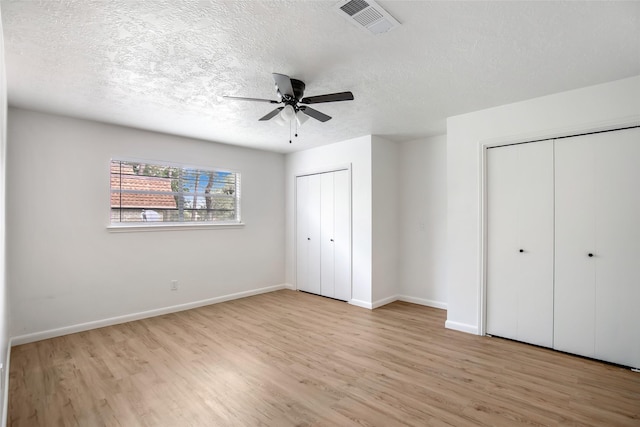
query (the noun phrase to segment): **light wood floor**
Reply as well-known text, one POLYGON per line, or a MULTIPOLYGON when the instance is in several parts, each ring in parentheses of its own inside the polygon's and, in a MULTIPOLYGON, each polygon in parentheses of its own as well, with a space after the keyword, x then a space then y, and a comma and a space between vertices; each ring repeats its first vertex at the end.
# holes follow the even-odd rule
POLYGON ((529 425, 640 426, 640 375, 618 367, 496 338, 480 337, 444 329, 445 311, 399 302, 371 311, 332 300, 293 291, 277 292, 14 347, 11 356, 9 426, 312 426, 430 426, 529 425))

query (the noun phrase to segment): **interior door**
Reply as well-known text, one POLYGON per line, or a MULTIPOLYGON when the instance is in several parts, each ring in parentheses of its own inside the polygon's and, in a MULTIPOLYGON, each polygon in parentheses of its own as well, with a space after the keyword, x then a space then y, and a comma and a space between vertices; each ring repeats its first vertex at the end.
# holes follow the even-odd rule
POLYGON ((553 234, 554 224, 553 213, 553 141, 544 141, 489 149, 487 157, 487 234, 487 333, 548 347, 553 346, 553 234))

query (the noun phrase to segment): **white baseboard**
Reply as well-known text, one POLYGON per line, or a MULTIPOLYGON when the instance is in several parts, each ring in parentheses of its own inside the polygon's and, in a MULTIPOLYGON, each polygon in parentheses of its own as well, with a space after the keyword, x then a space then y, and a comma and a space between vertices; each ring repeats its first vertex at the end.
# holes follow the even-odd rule
POLYGON ((8 419, 9 385, 10 356, 11 354, 12 340, 13 339, 9 338, 7 346, 7 350, 4 367, 3 389, 3 401, 2 418, 2 422, 1 426, 6 427, 8 419))
POLYGON ((375 301, 371 304, 373 309, 380 307, 398 300, 398 295, 394 295, 392 296, 375 301))
POLYGON ((472 334, 479 335, 479 330, 477 326, 448 320, 445 323, 445 328, 455 330, 472 334))
POLYGON ((69 326, 33 333, 12 337, 11 341, 12 345, 19 345, 65 335, 108 326, 181 311, 232 300, 275 291, 283 289, 289 289, 286 284, 280 284, 272 286, 206 299, 172 306, 140 312, 104 319, 69 326))
POLYGON ((404 295, 398 295, 397 300, 425 306, 447 310, 447 303, 426 299, 420 298, 404 295))
POLYGON ((419 298, 403 295, 394 295, 389 297, 378 300, 371 303, 365 301, 353 299, 349 301, 349 304, 364 308, 370 309, 374 309, 396 301, 402 301, 431 307, 441 309, 447 309, 447 304, 442 302, 419 298))
POLYGON ((352 299, 348 301, 349 304, 360 307, 368 309, 373 309, 372 303, 364 301, 355 299, 352 299))
POLYGON ((285 289, 293 290, 297 290, 296 289, 295 285, 288 283, 284 283, 283 285, 285 289))

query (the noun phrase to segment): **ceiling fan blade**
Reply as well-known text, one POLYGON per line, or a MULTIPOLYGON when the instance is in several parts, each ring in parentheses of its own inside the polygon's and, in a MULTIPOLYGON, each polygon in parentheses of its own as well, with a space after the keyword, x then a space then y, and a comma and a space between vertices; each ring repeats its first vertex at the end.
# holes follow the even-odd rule
POLYGON ((331 119, 331 116, 329 116, 319 111, 309 107, 303 106, 299 108, 303 113, 313 118, 322 122, 325 122, 331 119))
POLYGON ((281 112, 280 111, 285 107, 279 107, 270 112, 258 120, 260 121, 264 121, 269 120, 281 112))
POLYGON ((247 101, 264 102, 275 104, 281 103, 279 101, 266 99, 257 98, 239 97, 232 96, 228 96, 224 95, 223 98, 235 100, 247 101))
POLYGON ((354 100, 354 96, 353 96, 352 92, 348 91, 344 92, 322 95, 315 96, 309 97, 305 97, 299 102, 305 104, 310 104, 332 102, 354 100))
POLYGON ((282 74, 273 73, 273 77, 278 88, 278 89, 283 96, 287 95, 294 98, 294 93, 290 77, 282 74))

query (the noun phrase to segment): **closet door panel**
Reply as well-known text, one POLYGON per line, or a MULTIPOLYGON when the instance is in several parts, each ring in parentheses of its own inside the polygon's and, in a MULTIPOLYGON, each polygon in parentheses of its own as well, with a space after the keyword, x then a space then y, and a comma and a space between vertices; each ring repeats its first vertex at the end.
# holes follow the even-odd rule
POLYGON ((487 154, 487 291, 486 299, 487 313, 487 333, 507 338, 517 339, 518 296, 516 284, 519 276, 518 267, 519 252, 518 229, 518 184, 516 180, 518 165, 518 154, 517 145, 490 149, 487 154))
POLYGON ((296 178, 296 286, 298 290, 309 291, 308 278, 309 249, 308 232, 309 222, 308 201, 308 176, 304 176, 296 178))
POLYGON ((307 200, 307 205, 309 221, 308 232, 309 255, 308 262, 308 286, 305 290, 316 294, 320 294, 321 288, 321 251, 320 238, 321 204, 321 186, 320 175, 308 175, 307 200))
POLYGON ((488 209, 487 310, 487 333, 543 346, 552 347, 553 334, 553 142, 539 142, 490 149, 487 160, 488 209))
POLYGON ((593 140, 583 137, 573 137, 555 141, 555 279, 554 302, 554 348, 564 351, 591 357, 595 356, 595 262, 596 258, 587 256, 596 252, 594 235, 595 221, 595 202, 594 191, 596 183, 595 176, 596 153, 593 140))
POLYGON ((324 173, 320 175, 321 187, 321 215, 320 225, 321 232, 320 241, 321 255, 320 253, 321 271, 321 295, 333 298, 335 294, 334 283, 334 173, 324 173))
POLYGON ((596 200, 595 221, 595 235, 596 245, 594 261, 596 266, 595 317, 595 357, 601 359, 640 368, 640 333, 638 329, 640 322, 640 192, 637 187, 640 183, 640 128, 598 134, 590 136, 595 146, 595 155, 597 162, 595 173, 595 196, 596 200))
POLYGON ((518 251, 518 320, 517 335, 519 340, 537 345, 553 347, 553 318, 554 216, 553 212, 554 200, 553 141, 536 142, 518 145, 518 173, 519 189, 518 238, 520 247, 518 251))
POLYGON ((334 172, 334 209, 335 213, 334 220, 334 262, 335 298, 346 301, 351 300, 351 244, 350 225, 351 221, 350 216, 350 191, 349 172, 345 170, 334 172))

